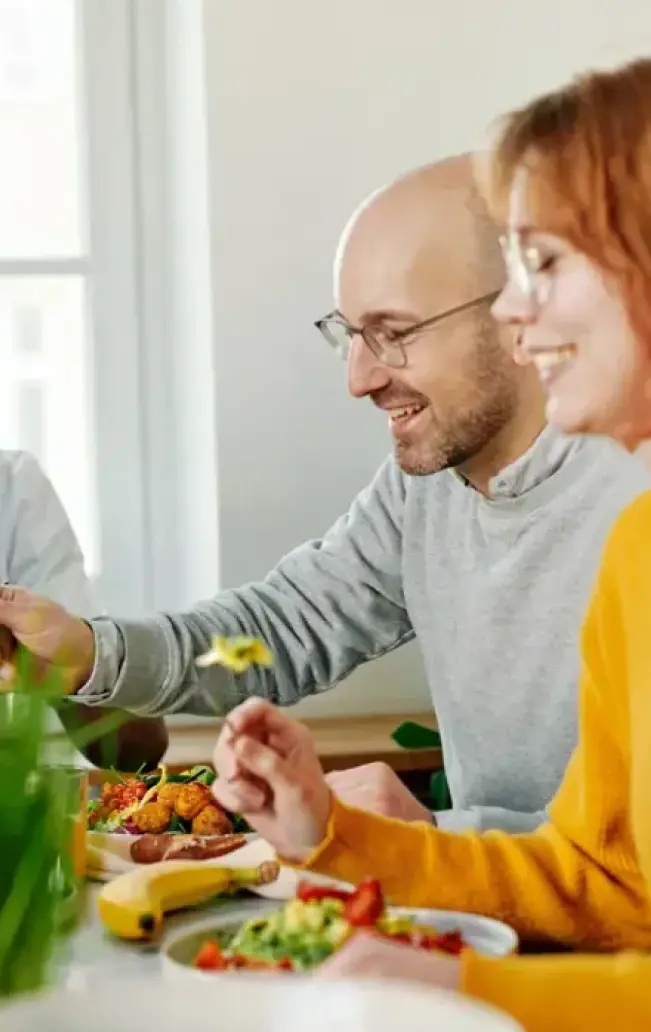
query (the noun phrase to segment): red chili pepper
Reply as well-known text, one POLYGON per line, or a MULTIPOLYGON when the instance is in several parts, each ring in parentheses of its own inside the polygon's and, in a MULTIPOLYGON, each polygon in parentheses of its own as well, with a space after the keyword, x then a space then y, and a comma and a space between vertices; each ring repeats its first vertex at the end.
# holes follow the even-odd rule
POLYGON ((329 899, 337 900, 346 903, 352 898, 352 894, 344 890, 339 890, 325 886, 312 884, 308 882, 300 882, 296 894, 297 899, 303 902, 319 902, 329 899))
POLYGON ((209 971, 226 970, 228 966, 228 960, 224 956, 218 944, 212 940, 207 940, 203 944, 194 960, 194 967, 203 970, 209 971))
POLYGON ((360 884, 351 897, 347 900, 343 916, 352 927, 373 927, 384 911, 384 900, 380 884, 377 880, 368 879, 360 884))

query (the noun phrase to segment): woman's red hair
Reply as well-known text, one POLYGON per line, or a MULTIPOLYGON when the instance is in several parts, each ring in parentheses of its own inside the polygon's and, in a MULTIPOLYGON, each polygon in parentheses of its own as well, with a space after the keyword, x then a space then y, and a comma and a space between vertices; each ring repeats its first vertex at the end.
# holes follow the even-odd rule
POLYGON ((530 217, 536 228, 562 236, 611 275, 619 285, 633 327, 651 349, 651 59, 642 59, 613 70, 598 71, 580 76, 560 90, 542 96, 502 119, 489 158, 486 196, 493 215, 500 222, 507 222, 509 192, 516 170, 524 166, 529 170, 528 184, 530 217))

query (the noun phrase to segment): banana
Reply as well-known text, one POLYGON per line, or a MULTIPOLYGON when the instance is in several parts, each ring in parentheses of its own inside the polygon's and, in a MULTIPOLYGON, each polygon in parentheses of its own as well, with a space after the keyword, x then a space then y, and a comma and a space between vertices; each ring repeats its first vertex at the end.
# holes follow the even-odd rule
POLYGON ((229 868, 210 865, 203 861, 168 861, 150 865, 146 868, 124 874, 103 886, 98 899, 99 915, 106 928, 120 938, 132 940, 150 940, 157 934, 167 913, 205 902, 217 895, 231 894, 241 888, 271 883, 278 877, 279 867, 276 862, 266 862, 255 868, 229 868))

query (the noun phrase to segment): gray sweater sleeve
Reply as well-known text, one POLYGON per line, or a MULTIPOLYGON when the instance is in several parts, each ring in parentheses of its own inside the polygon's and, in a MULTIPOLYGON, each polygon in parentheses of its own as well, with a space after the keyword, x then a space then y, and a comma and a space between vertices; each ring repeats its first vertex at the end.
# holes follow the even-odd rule
POLYGON ((513 834, 521 833, 535 830, 539 826, 547 822, 548 818, 546 811, 542 810, 537 812, 522 812, 494 806, 474 806, 464 809, 456 808, 446 811, 440 811, 435 814, 437 825, 441 830, 452 832, 459 832, 471 830, 482 832, 490 830, 501 830, 513 834))
POLYGON ((287 706, 310 694, 334 685, 366 660, 376 658, 414 637, 405 607, 402 582, 402 519, 405 490, 404 480, 393 460, 387 460, 370 486, 357 497, 347 515, 338 520, 322 540, 308 542, 285 557, 263 582, 224 592, 182 614, 159 614, 146 620, 92 620, 97 643, 95 668, 89 682, 78 691, 76 698, 90 705, 109 705, 148 715, 184 712, 199 715, 221 715, 249 696, 262 696, 287 706), (275 654, 273 669, 255 668, 236 678, 221 668, 197 669, 195 659, 209 648, 212 635, 243 635, 262 638, 275 654))

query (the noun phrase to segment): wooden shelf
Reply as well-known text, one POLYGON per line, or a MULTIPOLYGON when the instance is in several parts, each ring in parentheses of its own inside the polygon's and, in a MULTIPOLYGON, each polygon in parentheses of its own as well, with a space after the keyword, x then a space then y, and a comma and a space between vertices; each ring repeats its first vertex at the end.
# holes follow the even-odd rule
MULTIPOLYGON (((437 748, 413 750, 402 749, 391 739, 391 734, 403 720, 412 720, 436 730, 436 721, 432 713, 309 719, 304 722, 310 729, 314 738, 318 754, 327 772, 379 761, 385 762, 399 773, 438 769, 441 765, 441 751, 437 748)), ((183 769, 201 763, 210 763, 218 728, 212 724, 208 726, 170 726, 170 745, 164 761, 174 770, 183 769)))
MULTIPOLYGON (((330 718, 312 718, 304 721, 312 733, 320 759, 326 772, 345 769, 373 762, 384 762, 398 773, 403 774, 440 769, 442 764, 441 750, 437 748, 410 750, 399 747, 391 738, 392 733, 403 720, 411 720, 435 730, 438 726, 432 712, 428 713, 330 718)), ((199 725, 195 724, 185 726, 177 724, 170 725, 170 744, 164 760, 171 772, 177 773, 199 764, 211 764, 214 746, 220 727, 219 721, 199 725)), ((102 782, 103 772, 92 770, 89 775, 92 783, 102 782)))

